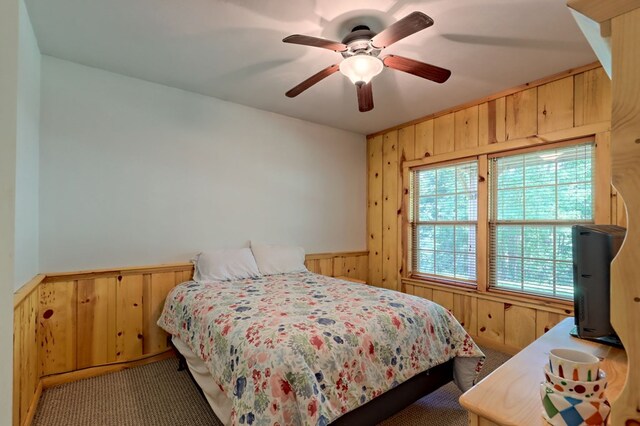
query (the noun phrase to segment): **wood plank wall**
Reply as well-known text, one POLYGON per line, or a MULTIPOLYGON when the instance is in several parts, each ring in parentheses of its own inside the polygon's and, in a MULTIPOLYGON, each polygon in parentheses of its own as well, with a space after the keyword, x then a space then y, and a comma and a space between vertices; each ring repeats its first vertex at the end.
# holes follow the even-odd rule
MULTIPOLYGON (((418 120, 373 134, 368 136, 368 216, 369 281, 373 285, 403 291, 403 278, 407 278, 409 266, 406 262, 406 245, 408 241, 403 225, 404 204, 408 188, 403 188, 403 167, 407 164, 412 166, 426 162, 446 161, 487 154, 492 146, 533 145, 550 141, 595 135, 596 145, 596 223, 626 225, 626 215, 623 202, 610 185, 611 175, 609 136, 611 116, 611 84, 603 69, 596 63, 587 66, 535 82, 418 120)), ((467 324, 474 332, 478 323, 476 336, 486 336, 508 346, 521 347, 538 335, 542 324, 549 327, 573 312, 539 310, 529 307, 524 310, 507 299, 484 301, 467 295, 465 299, 453 292, 440 289, 432 293, 410 284, 406 290, 444 302, 461 318, 467 318, 467 324), (510 326, 519 322, 525 325, 510 326)), ((479 288, 486 285, 486 274, 479 274, 479 288)))
MULTIPOLYGON (((38 277, 16 294, 14 306, 14 382, 13 425, 30 424, 42 387, 43 379, 50 379, 58 375, 101 366, 113 366, 156 356, 169 350, 168 335, 156 325, 168 293, 177 284, 190 280, 193 274, 193 267, 189 262, 171 265, 53 274, 38 277)), ((345 277, 366 281, 368 270, 368 252, 363 252, 308 254, 305 263, 310 271, 324 275, 345 277)))

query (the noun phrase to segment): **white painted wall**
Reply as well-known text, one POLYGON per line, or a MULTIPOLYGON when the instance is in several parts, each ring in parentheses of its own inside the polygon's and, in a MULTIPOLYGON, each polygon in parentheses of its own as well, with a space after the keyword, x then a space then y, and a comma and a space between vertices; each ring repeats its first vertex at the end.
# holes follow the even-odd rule
POLYGON ((0 426, 8 426, 12 424, 12 384, 13 358, 12 354, 13 338, 14 243, 16 142, 17 112, 18 51, 19 5, 20 0, 0 1, 0 366, 0 426))
POLYGON ((366 144, 363 136, 88 67, 43 55, 42 72, 40 147, 40 268, 42 272, 184 261, 201 249, 244 246, 251 239, 268 242, 300 244, 309 252, 363 250, 366 246, 366 144))
POLYGON ((39 273, 39 139, 40 103, 40 78, 41 56, 35 36, 24 2, 20 0, 18 75, 16 169, 15 220, 15 271, 14 286, 16 290, 39 273))

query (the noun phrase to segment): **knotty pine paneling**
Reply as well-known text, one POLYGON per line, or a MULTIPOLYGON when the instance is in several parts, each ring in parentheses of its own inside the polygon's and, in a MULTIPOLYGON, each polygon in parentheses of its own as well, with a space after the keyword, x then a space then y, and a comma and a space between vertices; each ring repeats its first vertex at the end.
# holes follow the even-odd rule
POLYGON ((441 116, 434 119, 434 155, 444 154, 454 151, 455 127, 454 113, 441 116))
POLYGON ((39 329, 38 333, 39 347, 40 376, 76 370, 76 346, 77 342, 76 333, 77 329, 76 302, 77 295, 76 288, 77 281, 60 281, 60 282, 41 283, 39 290, 39 329))
POLYGON ((510 95, 506 97, 506 140, 512 140, 532 136, 538 133, 537 124, 537 88, 531 88, 510 95))
POLYGON ((372 285, 382 287, 382 229, 383 205, 382 201, 383 193, 383 136, 380 135, 369 140, 367 144, 368 164, 367 229, 367 238, 369 254, 368 277, 368 282, 372 285))
POLYGON ((399 167, 398 130, 384 134, 383 141, 383 195, 382 224, 382 287, 389 289, 399 290, 398 281, 398 272, 400 259, 398 259, 398 227, 397 223, 398 205, 399 179, 398 165, 399 167))
POLYGON ((426 158, 434 155, 434 120, 426 120, 415 125, 415 158, 426 158))
MULTIPOLYGON (((384 272, 385 287, 396 288, 386 281, 393 280, 393 271, 402 270, 403 276, 410 272, 410 265, 403 265, 408 239, 402 226, 392 227, 394 218, 402 212, 403 181, 401 171, 403 160, 409 158, 407 145, 413 136, 413 158, 434 161, 441 155, 448 160, 455 160, 455 152, 464 150, 466 157, 486 146, 611 121, 611 84, 601 67, 594 66, 586 70, 565 74, 555 79, 540 82, 484 99, 476 105, 469 104, 387 131, 382 130, 368 138, 367 151, 369 160, 368 219, 369 279, 376 283, 373 277, 384 272), (389 199, 398 193, 396 201, 389 199)), ((505 323, 505 318, 479 318, 478 311, 488 314, 501 303, 510 303, 507 299, 500 303, 500 295, 493 294, 493 306, 471 296, 454 294, 453 301, 446 299, 445 304, 473 335, 486 335, 490 340, 514 347, 521 346, 546 327, 554 324, 566 314, 545 311, 544 304, 538 310, 535 305, 525 306, 536 311, 534 327, 530 311, 514 309, 506 313, 503 308, 498 315, 509 318, 521 315, 527 320, 523 330, 505 323)), ((596 169, 596 222, 626 225, 626 213, 622 199, 617 194, 614 187, 609 190, 610 171, 609 132, 606 128, 596 135, 597 148, 596 169)), ((433 300, 434 289, 407 285, 405 291, 433 300)), ((440 301, 442 295, 435 293, 440 301)))
POLYGON ((611 81, 608 77, 603 68, 596 68, 576 75, 574 79, 574 125, 579 126, 607 121, 611 121, 611 81))
POLYGON ((454 146, 455 150, 462 150, 477 147, 479 140, 479 109, 477 105, 455 112, 454 115, 454 146))
POLYGON ((39 380, 39 345, 37 327, 39 304, 39 294, 37 290, 32 292, 14 307, 13 359, 13 425, 23 425, 28 417, 33 416, 34 402, 37 397, 39 380))
POLYGON ((574 123, 574 77, 570 76, 563 79, 558 80, 539 86, 537 94, 538 98, 537 102, 538 114, 538 133, 542 134, 573 127, 574 123))
POLYGON ((524 348, 559 322, 572 314, 572 310, 568 305, 564 308, 560 307, 538 306, 530 302, 524 302, 520 305, 515 301, 504 302, 492 295, 490 300, 480 294, 458 289, 450 290, 440 285, 436 287, 417 284, 404 283, 405 292, 433 301, 451 311, 456 318, 469 334, 483 344, 492 345, 498 349, 502 349, 508 352, 513 352, 524 348))

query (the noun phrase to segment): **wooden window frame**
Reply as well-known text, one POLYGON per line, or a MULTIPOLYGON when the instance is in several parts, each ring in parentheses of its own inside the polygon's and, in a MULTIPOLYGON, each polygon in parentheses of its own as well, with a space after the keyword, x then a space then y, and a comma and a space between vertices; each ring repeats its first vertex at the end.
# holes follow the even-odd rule
MULTIPOLYGON (((555 149, 563 148, 572 146, 589 144, 593 144, 592 185, 592 221, 571 221, 582 224, 588 223, 592 224, 595 223, 595 209, 596 197, 595 197, 597 161, 596 156, 596 136, 592 137, 586 137, 553 143, 540 147, 534 147, 518 149, 506 152, 502 152, 487 156, 487 168, 490 169, 489 163, 492 159, 508 157, 555 149)), ((487 205, 487 278, 486 280, 487 292, 501 294, 515 294, 522 295, 526 297, 533 297, 558 301, 569 301, 573 304, 573 299, 559 297, 554 295, 540 294, 491 286, 490 279, 490 265, 488 260, 491 254, 490 239, 491 218, 489 212, 497 207, 490 204, 496 202, 495 196, 487 205)), ((563 221, 543 221, 533 222, 532 220, 532 225, 540 224, 557 225, 568 225, 563 221)), ((496 183, 495 179, 490 179, 487 186, 489 194, 497 188, 494 186, 496 183)), ((519 221, 524 225, 525 221, 519 221)))
POLYGON ((489 291, 489 202, 488 173, 489 157, 512 155, 516 153, 539 151, 557 147, 594 141, 595 147, 594 192, 594 220, 596 224, 610 223, 609 208, 611 201, 610 183, 611 179, 610 126, 607 122, 573 128, 548 134, 543 138, 537 136, 486 145, 405 162, 402 163, 403 194, 402 207, 402 231, 403 261, 405 265, 401 278, 415 282, 442 286, 446 288, 460 288, 475 292, 516 298, 523 300, 531 300, 538 303, 550 303, 568 307, 573 305, 573 301, 549 296, 512 292, 493 288, 489 291), (411 181, 412 171, 428 166, 474 160, 478 160, 478 207, 477 228, 476 267, 477 278, 475 286, 467 283, 422 276, 414 273, 411 261, 411 225, 409 221, 409 212, 411 208, 411 181))
MULTIPOLYGON (((405 258, 410 271, 409 277, 422 280, 426 282, 431 282, 467 288, 477 288, 478 266, 477 261, 478 257, 477 250, 478 245, 479 211, 479 207, 475 221, 456 221, 456 223, 466 224, 475 223, 476 229, 476 280, 466 280, 435 275, 421 273, 413 271, 413 261, 412 257, 413 239, 413 229, 409 214, 407 216, 407 232, 403 233, 403 237, 408 238, 404 246, 409 254, 405 258)), ((481 168, 477 157, 468 157, 440 162, 414 168, 407 173, 409 181, 409 195, 408 193, 409 203, 407 211, 415 214, 414 206, 411 200, 413 196, 413 174, 422 170, 426 170, 464 163, 476 162, 478 172, 481 168)), ((455 225, 455 222, 443 222, 443 224, 455 225)), ((480 202, 478 193, 478 207, 480 202)))

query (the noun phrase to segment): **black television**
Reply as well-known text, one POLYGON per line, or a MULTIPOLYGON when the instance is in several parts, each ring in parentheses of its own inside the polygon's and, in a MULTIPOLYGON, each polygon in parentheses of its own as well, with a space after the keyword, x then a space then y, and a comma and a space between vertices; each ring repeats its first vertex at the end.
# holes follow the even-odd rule
POLYGON ((588 339, 615 346, 622 346, 610 322, 610 265, 621 246, 626 234, 625 228, 613 225, 573 225, 572 230, 574 298, 575 327, 570 334, 580 338, 588 339))

